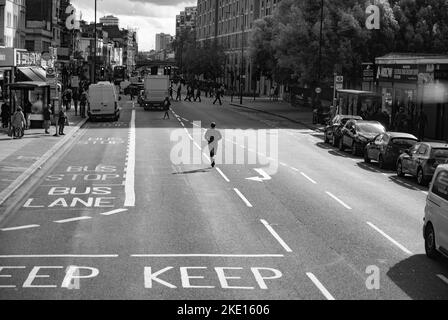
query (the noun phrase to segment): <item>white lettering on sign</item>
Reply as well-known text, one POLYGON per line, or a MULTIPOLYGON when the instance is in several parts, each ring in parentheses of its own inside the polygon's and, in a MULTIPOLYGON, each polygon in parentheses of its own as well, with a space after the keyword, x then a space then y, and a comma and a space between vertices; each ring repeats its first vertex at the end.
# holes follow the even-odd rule
POLYGON ((51 276, 47 275, 37 275, 41 268, 42 269, 63 269, 63 267, 61 266, 34 266, 24 283, 23 286, 25 288, 55 288, 58 286, 54 285, 33 285, 32 282, 37 278, 48 278, 51 276))
POLYGON ((66 172, 70 172, 81 173, 85 172, 104 173, 112 173, 117 171, 117 167, 115 166, 98 165, 97 167, 91 168, 88 166, 70 166, 68 167, 66 172))
POLYGON ((89 138, 85 141, 79 141, 78 144, 125 144, 125 140, 121 138, 107 137, 109 138, 89 138))
MULTIPOLYGON (((0 266, 0 273, 4 270, 2 269, 24 269, 27 267, 23 266, 0 266)), ((16 286, 14 285, 4 285, 0 284, 0 288, 16 288, 16 286)), ((0 279, 1 278, 11 278, 12 276, 8 274, 0 274, 0 279)))
POLYGON ((33 198, 28 199, 24 205, 25 208, 60 208, 74 208, 78 207, 95 208, 109 208, 114 207, 114 202, 117 197, 89 197, 85 199, 77 197, 67 199, 63 198, 58 198, 47 205, 40 203, 33 198))
POLYGON ((121 180, 121 176, 117 174, 93 174, 95 175, 87 174, 89 175, 83 174, 70 174, 66 175, 62 174, 56 174, 54 175, 50 175, 46 177, 45 181, 50 182, 55 182, 62 181, 67 177, 71 181, 77 181, 81 180, 86 181, 104 181, 116 179, 120 178, 121 180))
POLYGON ((170 266, 153 273, 152 272, 152 268, 150 267, 145 267, 144 270, 144 284, 145 288, 147 288, 151 289, 154 281, 158 282, 160 284, 172 289, 177 288, 176 286, 163 280, 158 278, 160 275, 169 270, 173 269, 174 268, 170 266))
POLYGON ((241 277, 231 276, 227 276, 224 271, 225 270, 241 270, 244 268, 236 267, 215 267, 216 272, 218 276, 219 281, 223 289, 254 289, 254 287, 231 286, 230 287, 227 280, 230 279, 241 279, 241 277))
POLYGON ((87 187, 80 190, 76 187, 71 188, 67 187, 52 187, 49 192, 48 195, 52 196, 54 195, 58 196, 67 195, 90 195, 88 194, 97 195, 109 195, 112 193, 112 189, 109 187, 87 187))
POLYGON ((66 271, 66 274, 64 278, 61 286, 62 288, 73 289, 80 289, 79 279, 84 279, 93 278, 99 275, 99 269, 90 267, 80 266, 69 266, 66 271), (89 274, 84 275, 80 275, 80 270, 86 270, 90 272, 89 274))
POLYGON ((180 270, 182 285, 185 288, 215 288, 215 286, 205 286, 191 285, 190 283, 190 279, 204 279, 204 277, 202 276, 193 276, 188 274, 188 269, 208 269, 205 267, 181 267, 180 270))

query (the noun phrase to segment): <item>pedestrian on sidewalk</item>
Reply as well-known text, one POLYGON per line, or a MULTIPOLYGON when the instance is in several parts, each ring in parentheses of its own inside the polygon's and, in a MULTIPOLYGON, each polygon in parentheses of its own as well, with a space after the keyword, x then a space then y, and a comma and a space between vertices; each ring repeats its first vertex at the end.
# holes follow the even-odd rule
POLYGON ((274 101, 278 101, 279 97, 279 87, 277 84, 274 89, 274 101))
POLYGON ((69 86, 64 92, 63 97, 63 104, 67 111, 71 109, 71 104, 73 92, 72 91, 69 86))
POLYGON ((85 118, 86 116, 86 106, 88 102, 88 97, 86 91, 83 90, 80 96, 80 114, 82 118, 85 118))
POLYGON ((170 98, 168 97, 166 97, 163 103, 165 111, 163 119, 170 119, 169 114, 169 109, 171 105, 170 100, 170 98))
POLYGON ((170 100, 174 100, 173 97, 173 82, 171 82, 169 88, 169 96, 170 100))
POLYGON ((48 131, 50 127, 51 121, 51 105, 48 105, 43 108, 43 117, 44 121, 43 126, 45 130, 45 134, 49 134, 50 132, 48 131))
POLYGON ((63 132, 68 119, 67 118, 66 112, 65 112, 64 108, 61 108, 59 114, 58 122, 59 128, 59 135, 65 135, 64 132, 63 132))
POLYGON ((216 88, 215 99, 213 103, 213 106, 218 100, 219 102, 219 104, 222 105, 221 96, 221 88, 216 88))
POLYGON ((211 128, 206 131, 205 135, 205 139, 208 143, 209 150, 210 152, 211 166, 214 167, 215 165, 215 160, 214 158, 217 153, 218 147, 218 143, 222 138, 221 134, 216 128, 216 124, 217 123, 213 122, 211 124, 211 128))
POLYGON ((201 99, 201 91, 199 87, 200 86, 198 86, 195 91, 196 91, 195 94, 194 99, 195 103, 198 99, 200 103, 201 101, 202 103, 201 99))
POLYGON ((78 112, 79 95, 79 90, 78 88, 74 88, 73 93, 73 99, 75 112, 75 116, 77 116, 78 112))
POLYGON ((11 120, 11 124, 13 129, 13 139, 22 138, 24 134, 24 129, 26 125, 26 119, 24 115, 20 106, 18 106, 16 111, 13 115, 11 120))
POLYGON ((182 101, 181 93, 182 85, 181 87, 181 83, 180 80, 177 86, 176 97, 175 101, 182 101))
POLYGON ((192 88, 189 84, 187 87, 187 93, 185 99, 184 97, 184 101, 188 100, 188 101, 192 102, 191 99, 193 94, 192 93, 192 88))
POLYGON ((27 98, 24 105, 25 106, 24 110, 24 114, 25 120, 26 120, 24 130, 30 129, 30 116, 32 112, 32 105, 31 103, 27 98))
POLYGON ((9 123, 10 119, 10 107, 8 103, 6 102, 2 105, 1 109, 2 127, 4 128, 8 128, 9 123))

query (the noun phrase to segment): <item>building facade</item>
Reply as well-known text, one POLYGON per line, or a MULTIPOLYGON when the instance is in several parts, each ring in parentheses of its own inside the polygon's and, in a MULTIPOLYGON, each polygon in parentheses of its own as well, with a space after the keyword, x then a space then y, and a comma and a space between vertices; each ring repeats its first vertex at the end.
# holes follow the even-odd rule
POLYGON ((172 36, 168 34, 160 33, 161 34, 156 34, 156 38, 155 49, 157 51, 167 50, 171 50, 171 44, 173 40, 173 38, 172 36))
POLYGON ((225 72, 224 76, 222 80, 227 87, 240 88, 246 93, 255 91, 261 94, 267 94, 272 83, 262 76, 258 77, 254 74, 256 69, 252 64, 249 54, 249 38, 252 31, 254 21, 272 14, 280 0, 198 0, 197 10, 196 41, 201 45, 206 41, 213 41, 224 49, 226 55, 225 72))
POLYGON ((100 23, 106 26, 110 25, 113 26, 119 26, 119 19, 116 17, 112 15, 108 15, 108 16, 101 17, 99 21, 100 21, 100 23))
POLYGON ((195 32, 196 25, 197 7, 185 7, 185 10, 180 12, 180 14, 176 16, 176 38, 179 38, 182 33, 186 31, 189 32, 187 31, 195 32))
POLYGON ((0 45, 9 48, 19 48, 23 49, 25 46, 25 29, 26 9, 26 5, 25 0, 0 0, 0 45))

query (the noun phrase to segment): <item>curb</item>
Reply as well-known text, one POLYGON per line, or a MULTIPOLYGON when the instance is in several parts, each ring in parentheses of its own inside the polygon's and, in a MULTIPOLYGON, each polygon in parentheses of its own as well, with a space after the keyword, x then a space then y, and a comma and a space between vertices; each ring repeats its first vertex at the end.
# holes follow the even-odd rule
POLYGON ((79 121, 74 130, 73 130, 57 143, 52 147, 38 160, 5 189, 0 193, 0 206, 15 192, 51 157, 78 131, 87 122, 88 118, 79 121))
POLYGON ((299 121, 293 119, 277 114, 268 111, 257 109, 258 108, 249 107, 244 105, 232 103, 230 103, 230 105, 242 108, 244 108, 271 115, 285 119, 295 123, 300 124, 312 130, 318 131, 319 132, 323 132, 323 130, 315 126, 299 121))

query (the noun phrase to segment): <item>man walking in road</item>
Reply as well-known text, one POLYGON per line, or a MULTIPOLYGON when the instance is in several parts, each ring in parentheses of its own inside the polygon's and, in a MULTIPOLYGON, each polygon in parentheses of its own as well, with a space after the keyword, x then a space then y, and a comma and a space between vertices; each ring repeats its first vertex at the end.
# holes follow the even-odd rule
POLYGON ((199 86, 197 86, 195 90, 194 101, 196 102, 198 99, 200 103, 201 101, 201 91, 199 86))
POLYGON ((222 138, 221 133, 216 129, 216 124, 217 123, 213 122, 211 124, 211 128, 207 130, 205 134, 205 138, 208 143, 209 150, 210 152, 211 166, 213 167, 215 166, 215 162, 214 158, 217 152, 218 147, 218 143, 222 138))
POLYGON ((180 80, 177 86, 176 97, 175 101, 182 101, 181 94, 181 90, 182 88, 180 80))
POLYGON ((213 103, 214 105, 218 100, 219 102, 219 104, 222 105, 221 96, 221 88, 216 88, 216 94, 215 99, 213 103))
POLYGON ((171 104, 170 102, 170 98, 168 97, 166 97, 163 103, 165 111, 163 119, 170 119, 169 114, 169 109, 171 104))

